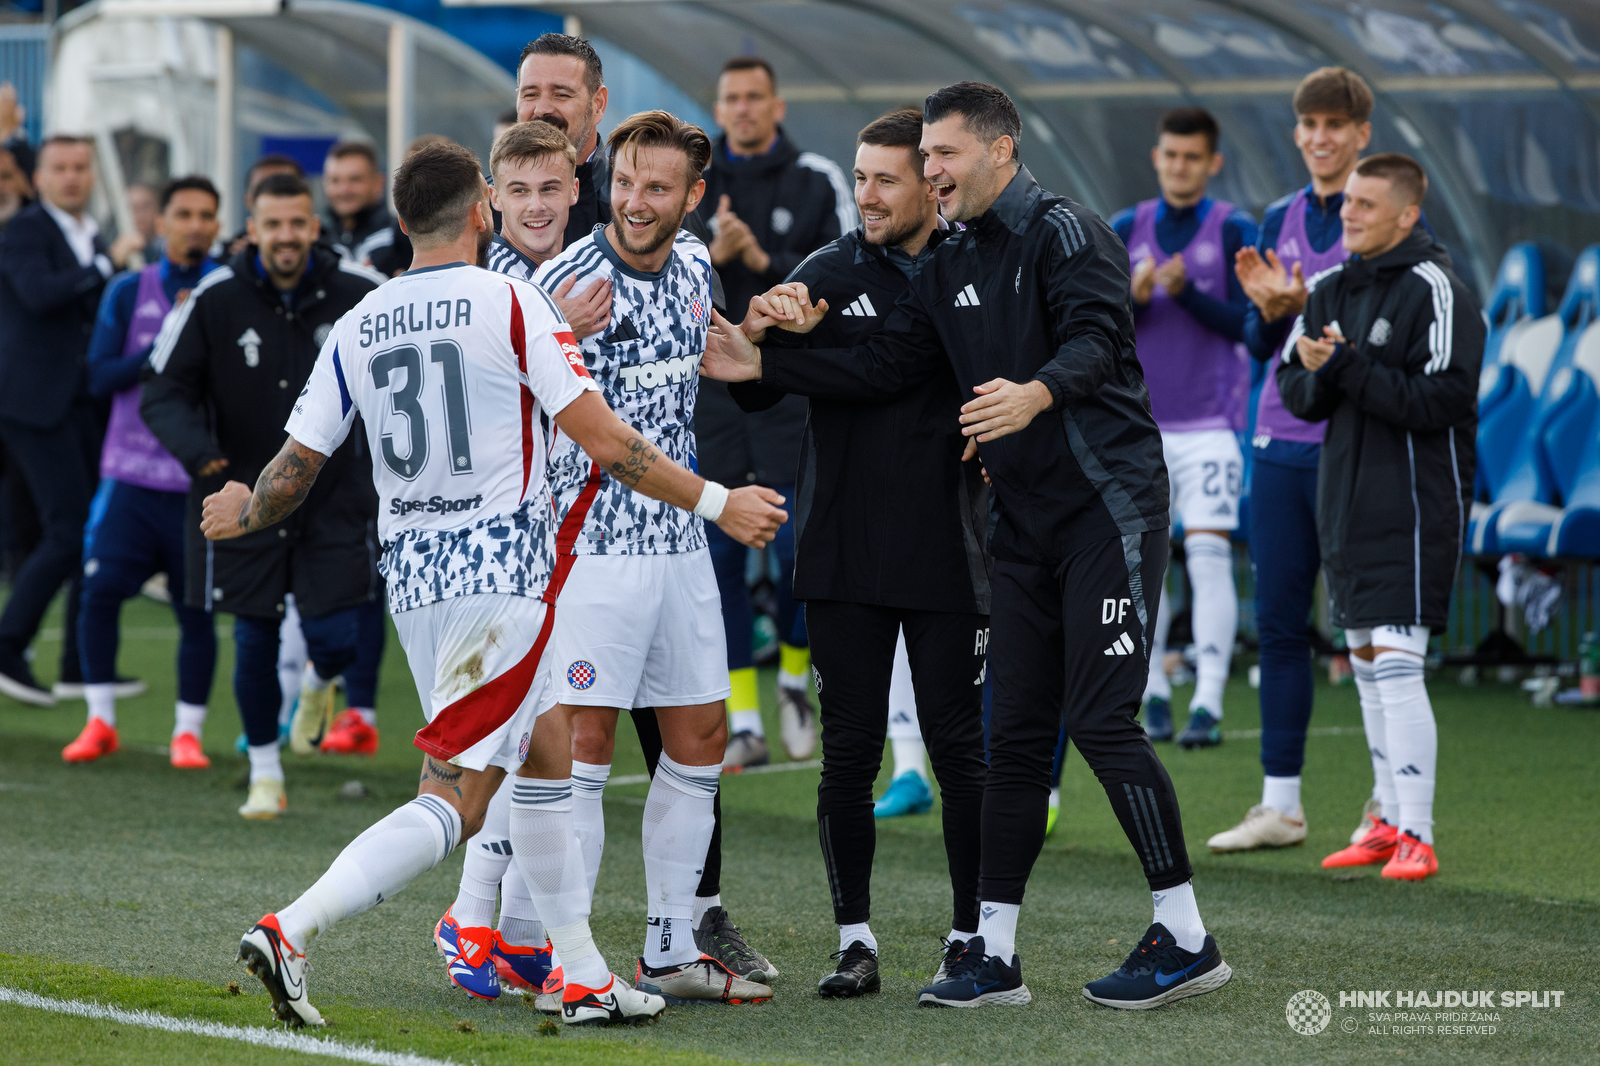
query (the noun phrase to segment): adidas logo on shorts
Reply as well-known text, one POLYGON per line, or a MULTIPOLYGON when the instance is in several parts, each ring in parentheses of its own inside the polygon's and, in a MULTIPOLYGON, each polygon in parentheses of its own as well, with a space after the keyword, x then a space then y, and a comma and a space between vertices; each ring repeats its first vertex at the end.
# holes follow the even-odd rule
POLYGON ((1128 633, 1124 631, 1117 640, 1113 642, 1112 646, 1104 650, 1103 654, 1109 656, 1123 656, 1131 654, 1134 649, 1134 644, 1128 633))

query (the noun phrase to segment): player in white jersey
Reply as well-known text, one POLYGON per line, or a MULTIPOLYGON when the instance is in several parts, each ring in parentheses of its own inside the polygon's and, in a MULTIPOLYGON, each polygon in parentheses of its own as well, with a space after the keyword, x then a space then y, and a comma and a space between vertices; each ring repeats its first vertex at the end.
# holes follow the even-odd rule
MULTIPOLYGON (((451 983, 478 998, 495 999, 505 986, 541 993, 549 977, 553 962, 541 919, 512 860, 509 821, 515 781, 508 777, 488 805, 482 829, 467 842, 458 896, 434 927, 435 943, 449 961, 446 972, 451 983), (462 943, 489 945, 487 957, 474 966, 478 953, 461 951, 462 943), (491 930, 497 894, 501 901, 498 925, 491 930)), ((529 281, 539 266, 561 252, 568 211, 577 198, 576 151, 563 133, 546 122, 535 120, 511 125, 496 138, 490 157, 491 199, 502 217, 502 230, 489 245, 488 270, 529 281)), ((611 286, 606 278, 594 281, 573 298, 574 278, 551 295, 578 339, 602 329, 609 319, 611 286)), ((551 1013, 560 1011, 560 997, 552 993, 545 1001, 551 1013)))
POLYGON ((785 516, 748 491, 731 494, 674 463, 604 405, 555 306, 533 286, 481 270, 492 218, 477 157, 462 147, 441 143, 411 155, 395 175, 394 200, 416 253, 412 269, 372 293, 334 326, 290 419, 286 443, 252 490, 236 481, 206 499, 201 530, 212 540, 241 535, 279 520, 300 505, 325 461, 361 413, 371 449, 390 602, 428 722, 415 741, 426 752, 419 794, 348 845, 321 879, 290 905, 258 921, 241 940, 240 957, 269 990, 278 1018, 296 1025, 323 1021, 306 997, 304 951, 310 939, 399 891, 479 827, 486 804, 509 770, 518 776, 510 824, 517 862, 568 968, 562 1015, 571 1024, 659 1014, 664 1000, 629 988, 610 975, 590 936, 580 853, 571 826, 570 720, 554 704, 543 656, 553 628, 559 573, 539 420, 546 416, 626 485, 718 519, 723 528, 756 545, 769 539, 785 516))
MULTIPOLYGON (((655 707, 664 749, 652 779, 643 828, 648 930, 634 985, 679 1000, 750 1002, 771 997, 770 987, 744 978, 697 947, 692 933, 695 896, 714 825, 713 808, 727 734, 723 702, 729 693, 720 599, 700 520, 627 493, 565 436, 558 435, 551 459, 551 478, 561 525, 557 546, 572 566, 562 591, 562 616, 551 644, 558 699, 574 711, 574 816, 592 892, 605 837, 600 797, 610 766, 619 710, 655 707)), ((572 279, 609 278, 614 288, 608 329, 581 342, 582 358, 614 409, 678 463, 695 464, 694 412, 700 363, 712 317, 712 269, 705 245, 679 228, 702 194, 710 143, 704 132, 657 110, 630 116, 608 138, 613 221, 595 229, 541 268, 536 281, 551 292, 572 279)), ((759 489, 768 501, 782 502, 771 490, 759 489)))

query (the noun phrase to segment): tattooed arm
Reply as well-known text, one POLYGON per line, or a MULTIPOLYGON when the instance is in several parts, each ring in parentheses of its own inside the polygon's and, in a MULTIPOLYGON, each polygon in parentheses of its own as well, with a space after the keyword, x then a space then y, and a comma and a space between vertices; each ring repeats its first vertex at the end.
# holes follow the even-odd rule
POLYGON ((229 539, 265 528, 282 520, 298 508, 308 494, 328 456, 302 445, 291 436, 271 463, 262 471, 253 493, 243 482, 230 481, 221 490, 206 497, 203 504, 201 531, 210 540, 229 539))
MULTIPOLYGON (((639 430, 622 422, 609 408, 598 392, 585 392, 554 416, 558 428, 572 439, 613 478, 637 492, 687 510, 694 510, 708 482, 667 457, 639 430)), ((765 547, 788 515, 775 505, 785 502, 782 496, 762 486, 746 486, 731 491, 716 524, 735 539, 751 547, 765 547)))

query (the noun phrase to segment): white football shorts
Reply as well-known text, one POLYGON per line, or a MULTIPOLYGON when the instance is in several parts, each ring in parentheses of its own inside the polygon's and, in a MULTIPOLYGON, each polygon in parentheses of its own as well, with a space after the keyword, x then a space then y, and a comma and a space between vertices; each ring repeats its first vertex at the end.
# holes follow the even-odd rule
POLYGON ((708 549, 693 552, 651 555, 577 555, 558 596, 551 662, 556 699, 563 704, 622 708, 691 706, 728 698, 731 693, 719 591, 708 549))
POLYGON ((1163 449, 1170 480, 1173 521, 1187 530, 1237 530, 1239 521, 1239 505, 1242 488, 1243 460, 1237 436, 1229 430, 1199 430, 1183 432, 1162 432, 1163 449))
POLYGON ((415 745, 430 755, 460 767, 480 771, 493 764, 513 773, 526 758, 536 718, 556 704, 547 653, 554 625, 554 610, 538 598, 504 594, 474 594, 452 598, 396 613, 393 620, 412 671, 428 725, 416 734, 415 745))

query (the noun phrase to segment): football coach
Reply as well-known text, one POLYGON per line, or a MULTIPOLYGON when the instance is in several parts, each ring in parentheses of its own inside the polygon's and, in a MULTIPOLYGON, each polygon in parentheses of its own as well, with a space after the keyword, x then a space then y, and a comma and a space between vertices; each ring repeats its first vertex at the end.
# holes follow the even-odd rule
MULTIPOLYGON (((966 228, 932 233, 933 253, 877 333, 853 348, 759 349, 723 318, 709 344, 701 372, 725 380, 749 380, 815 398, 882 402, 918 386, 949 365, 969 402, 961 408, 962 430, 993 482, 998 518, 993 538, 990 663, 994 676, 989 769, 981 814, 980 929, 940 981, 919 994, 925 1004, 959 1006, 1028 1003, 1014 938, 1026 881, 1043 843, 1051 762, 1064 711, 1067 732, 1101 782, 1153 890, 1155 919, 1120 969, 1084 987, 1085 997, 1108 1006, 1140 1009, 1220 988, 1232 975, 1196 909, 1175 790, 1136 719, 1147 671, 1149 636, 1167 560, 1169 488, 1160 441, 1135 349, 1126 248, 1104 221, 1076 202, 1043 190, 1019 160, 1021 121, 1012 100, 993 86, 967 81, 938 90, 925 100, 921 151, 944 218, 966 228)), ((795 322, 810 322, 814 309, 798 292, 795 322)))

